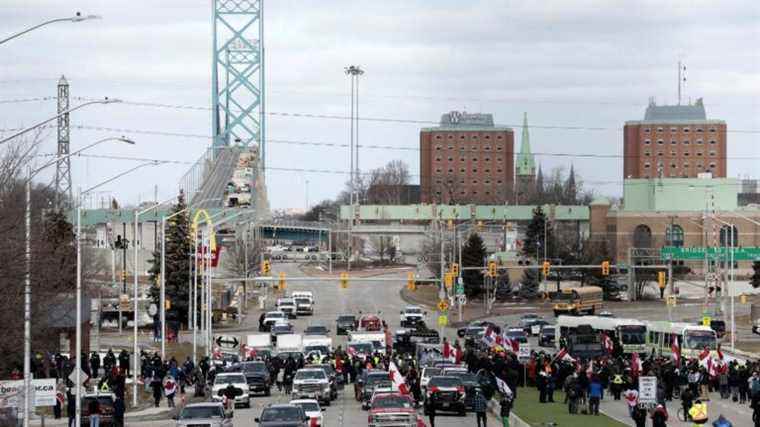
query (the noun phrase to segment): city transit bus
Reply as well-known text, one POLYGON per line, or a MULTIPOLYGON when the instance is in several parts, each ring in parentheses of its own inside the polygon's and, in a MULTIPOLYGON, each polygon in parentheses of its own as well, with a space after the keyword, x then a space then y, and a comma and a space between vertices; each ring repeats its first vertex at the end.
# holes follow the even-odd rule
POLYGON ((587 316, 581 317, 560 315, 557 320, 555 328, 555 348, 560 351, 561 346, 565 345, 570 356, 576 358, 589 359, 606 354, 601 339, 601 331, 595 330, 589 325, 587 316))
POLYGON ((634 319, 615 318, 596 316, 583 316, 577 318, 580 323, 589 325, 595 331, 606 334, 609 338, 619 343, 624 353, 629 355, 635 352, 641 354, 648 353, 651 349, 647 342, 647 326, 644 322, 634 319))
POLYGON ((707 347, 710 351, 710 355, 714 357, 717 356, 717 337, 715 331, 709 327, 680 322, 656 321, 647 321, 648 341, 657 354, 668 356, 672 354, 671 346, 675 336, 678 341, 682 357, 687 358, 696 358, 707 347))
POLYGON ((567 288, 557 292, 550 292, 549 295, 553 303, 553 309, 555 316, 559 316, 563 314, 578 315, 584 313, 592 315, 598 310, 602 309, 603 291, 600 287, 594 286, 583 287, 567 288))

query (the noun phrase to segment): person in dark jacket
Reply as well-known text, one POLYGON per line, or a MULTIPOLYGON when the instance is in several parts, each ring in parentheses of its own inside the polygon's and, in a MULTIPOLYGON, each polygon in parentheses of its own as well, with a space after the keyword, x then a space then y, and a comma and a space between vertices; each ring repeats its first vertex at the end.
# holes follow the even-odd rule
POLYGON ((129 364, 130 359, 129 354, 126 350, 122 350, 118 356, 119 368, 127 377, 130 375, 129 364))
POLYGON ((66 394, 67 404, 67 414, 69 422, 68 423, 68 427, 73 427, 75 423, 76 411, 76 402, 75 397, 69 389, 66 394))
POLYGON ((118 395, 114 403, 114 409, 113 418, 115 427, 124 427, 125 403, 122 397, 118 395))
POLYGON ((487 402, 481 391, 477 391, 473 400, 473 407, 476 414, 477 426, 480 427, 481 425, 481 419, 482 421, 482 426, 487 427, 487 402))
POLYGON ((92 398, 88 404, 89 422, 90 427, 99 427, 100 417, 101 410, 99 402, 97 398, 92 398))
POLYGON ((101 363, 100 355, 96 352, 94 350, 91 354, 90 360, 91 372, 93 377, 98 377, 101 363))
POLYGON ((500 416, 502 421, 503 427, 509 427, 509 419, 513 401, 511 396, 504 396, 500 402, 500 416))
POLYGON ((429 416, 430 427, 435 427, 436 405, 435 401, 436 399, 435 394, 432 394, 425 402, 425 413, 429 416))
POLYGON ((668 415, 666 408, 662 404, 658 404, 651 416, 652 422, 652 427, 667 427, 668 415))
POLYGON ((155 407, 159 407, 160 405, 161 398, 163 394, 163 385, 160 378, 158 376, 154 376, 150 384, 151 389, 153 394, 154 402, 155 407))

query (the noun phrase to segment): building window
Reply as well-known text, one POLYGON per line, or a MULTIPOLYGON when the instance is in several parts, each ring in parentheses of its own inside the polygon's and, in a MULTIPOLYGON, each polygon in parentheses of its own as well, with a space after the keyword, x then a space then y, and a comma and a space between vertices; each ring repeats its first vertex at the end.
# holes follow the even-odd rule
POLYGON ((716 143, 716 141, 714 140, 710 140, 710 144, 713 145, 717 144, 716 143))
POLYGON ((650 128, 645 128, 644 131, 646 133, 650 133, 650 128))
POLYGON ((677 164, 675 163, 671 163, 671 168, 673 169, 677 169, 677 164))
POLYGON ((723 225, 720 230, 719 236, 720 246, 729 246, 738 247, 739 236, 738 233, 738 229, 734 226, 723 225))
POLYGON ((490 145, 485 145, 484 148, 485 151, 490 151, 491 149, 490 145))
POLYGON ((658 146, 659 145, 663 145, 664 143, 664 141, 660 139, 660 140, 657 141, 658 146))
POLYGON ((700 170, 703 168, 703 164, 701 163, 697 163, 699 164, 696 164, 697 169, 701 169, 700 170))
POLYGON ((436 184, 439 185, 443 184, 442 183, 442 181, 440 180, 436 180, 436 184))
POLYGON ((675 150, 671 150, 671 157, 673 157, 677 156, 677 152, 675 150))
POLYGON ((436 169, 436 173, 440 174, 442 171, 442 169, 438 168, 436 169))
POLYGON ((443 148, 439 145, 435 145, 437 146, 435 147, 436 151, 439 151, 443 148))
POLYGON ((711 128, 710 127, 709 132, 714 133, 716 132, 716 128, 711 128))
POLYGON ((504 139, 503 138, 503 136, 501 135, 497 135, 497 139, 500 140, 504 139))
POLYGON ((472 145, 471 148, 472 151, 474 152, 479 150, 479 147, 476 145, 472 145))
POLYGON ((672 224, 667 227, 665 238, 667 247, 668 246, 682 247, 684 243, 684 232, 682 227, 676 224, 672 224))
POLYGON ((451 174, 455 171, 454 170, 450 168, 449 170, 448 168, 448 173, 451 174))
POLYGON ((454 146, 453 148, 453 145, 448 145, 447 149, 449 150, 453 150, 454 146))
POLYGON ((658 127, 657 130, 657 132, 663 132, 663 128, 662 127, 658 127))
POLYGON ((703 132, 703 129, 701 128, 696 128, 696 132, 701 133, 703 132))
POLYGON ((649 151, 645 151, 644 155, 647 157, 649 157, 651 154, 651 152, 649 151))
POLYGON ((645 146, 646 145, 650 145, 651 144, 651 140, 648 139, 644 141, 645 146))
POLYGON ((471 139, 476 140, 478 139, 478 135, 473 135, 472 134, 471 139))
POLYGON ((486 139, 490 139, 490 135, 485 135, 484 138, 486 139))
POLYGON ((472 171, 473 174, 475 174, 479 171, 475 168, 473 168, 472 171))
POLYGON ((484 184, 489 185, 491 184, 491 181, 490 180, 486 180, 485 179, 484 184))
POLYGON ((701 157, 703 154, 703 152, 701 151, 697 151, 696 155, 699 157, 701 157))
POLYGON ((466 195, 466 191, 462 191, 461 190, 460 195, 464 195, 462 196, 466 195))
POLYGON ((688 169, 690 165, 688 162, 684 162, 682 168, 684 169, 688 169))
POLYGON ((690 132, 690 128, 688 127, 684 127, 682 131, 684 133, 688 133, 690 132))
POLYGON ((483 160, 486 162, 490 162, 491 158, 489 157, 487 157, 483 160))
POLYGON ((473 180, 472 183, 472 185, 477 185, 478 183, 478 181, 477 180, 473 180))
POLYGON ((478 158, 476 157, 474 157, 470 160, 473 162, 478 162, 478 158))
POLYGON ((442 161, 441 160, 441 157, 437 157, 434 159, 438 162, 442 161))
POLYGON ((503 159, 501 157, 497 157, 497 161, 498 163, 502 163, 503 159))
POLYGON ((712 162, 711 162, 709 166, 711 170, 712 169, 715 169, 717 167, 716 163, 712 162))
POLYGON ((671 133, 677 132, 677 128, 675 127, 671 127, 670 130, 671 133))
POLYGON ((500 185, 504 182, 502 180, 497 180, 497 185, 500 185))
POLYGON ((716 151, 712 150, 711 150, 709 154, 711 157, 715 157, 716 155, 716 151))
POLYGON ((460 185, 464 185, 465 184, 465 180, 463 179, 460 180, 460 185))
POLYGON ((641 224, 634 229, 633 236, 633 248, 650 248, 652 243, 651 229, 647 225, 641 224))
POLYGON ((437 139, 441 139, 442 138, 441 135, 436 135, 435 139, 436 138, 437 139))
POLYGON ((651 166, 652 165, 648 162, 647 161, 644 165, 645 170, 646 169, 649 169, 651 166))
POLYGON ((501 146, 497 146, 496 149, 496 151, 502 151, 502 147, 501 146))
POLYGON ((684 152, 683 155, 685 157, 687 157, 691 154, 688 152, 684 152))
POLYGON ((657 151, 657 156, 659 156, 659 157, 663 156, 663 152, 659 151, 658 153, 657 151))
POLYGON ((694 142, 698 145, 703 145, 704 141, 701 139, 699 139, 694 142))
POLYGON ((671 140, 671 145, 676 145, 677 143, 677 141, 675 140, 671 140))
POLYGON ((490 193, 491 192, 487 191, 486 190, 485 195, 489 196, 487 195, 490 195, 490 193))
POLYGON ((466 139, 465 138, 465 135, 461 135, 460 138, 462 140, 466 139))
POLYGON ((502 173, 502 169, 497 169, 497 173, 502 173))
POLYGON ((477 196, 478 192, 476 191, 472 191, 472 195, 475 196, 477 196))
POLYGON ((690 141, 688 140, 684 140, 683 143, 683 145, 689 145, 690 143, 690 141))
POLYGON ((466 169, 464 168, 460 168, 460 173, 465 173, 466 171, 466 169))
POLYGON ((441 191, 436 191, 435 195, 436 194, 438 196, 442 195, 441 194, 441 191))
POLYGON ((484 173, 488 174, 490 173, 490 169, 486 169, 485 168, 484 173))
POLYGON ((455 161, 454 160, 453 157, 448 157, 448 161, 451 162, 455 161))
POLYGON ((451 139, 449 140, 453 139, 453 135, 448 135, 448 139, 451 139))

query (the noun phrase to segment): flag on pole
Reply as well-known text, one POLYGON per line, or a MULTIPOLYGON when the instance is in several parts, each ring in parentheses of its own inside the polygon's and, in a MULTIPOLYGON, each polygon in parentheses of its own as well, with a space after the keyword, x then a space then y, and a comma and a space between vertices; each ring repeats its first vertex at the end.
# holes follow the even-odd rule
POLYGON ((680 347, 678 343, 677 336, 673 334, 673 338, 671 344, 671 352, 676 366, 680 366, 681 362, 681 356, 680 347))
POLYGON ((602 343, 604 348, 607 353, 608 354, 612 354, 614 347, 612 340, 608 335, 603 333, 602 336, 602 343))
POLYGON ((406 384, 405 385, 405 380, 403 376, 398 369, 395 362, 391 361, 389 365, 389 375, 394 387, 398 389, 400 393, 405 394, 409 394, 409 390, 406 384))

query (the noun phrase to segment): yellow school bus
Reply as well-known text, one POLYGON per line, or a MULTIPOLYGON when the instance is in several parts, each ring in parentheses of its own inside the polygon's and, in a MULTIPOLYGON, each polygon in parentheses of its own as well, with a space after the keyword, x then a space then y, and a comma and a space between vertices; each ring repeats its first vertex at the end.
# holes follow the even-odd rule
POLYGON ((593 314, 602 309, 603 293, 602 288, 595 286, 587 286, 585 287, 566 288, 558 292, 550 293, 550 296, 553 303, 553 308, 555 316, 564 314, 568 315, 593 314))

